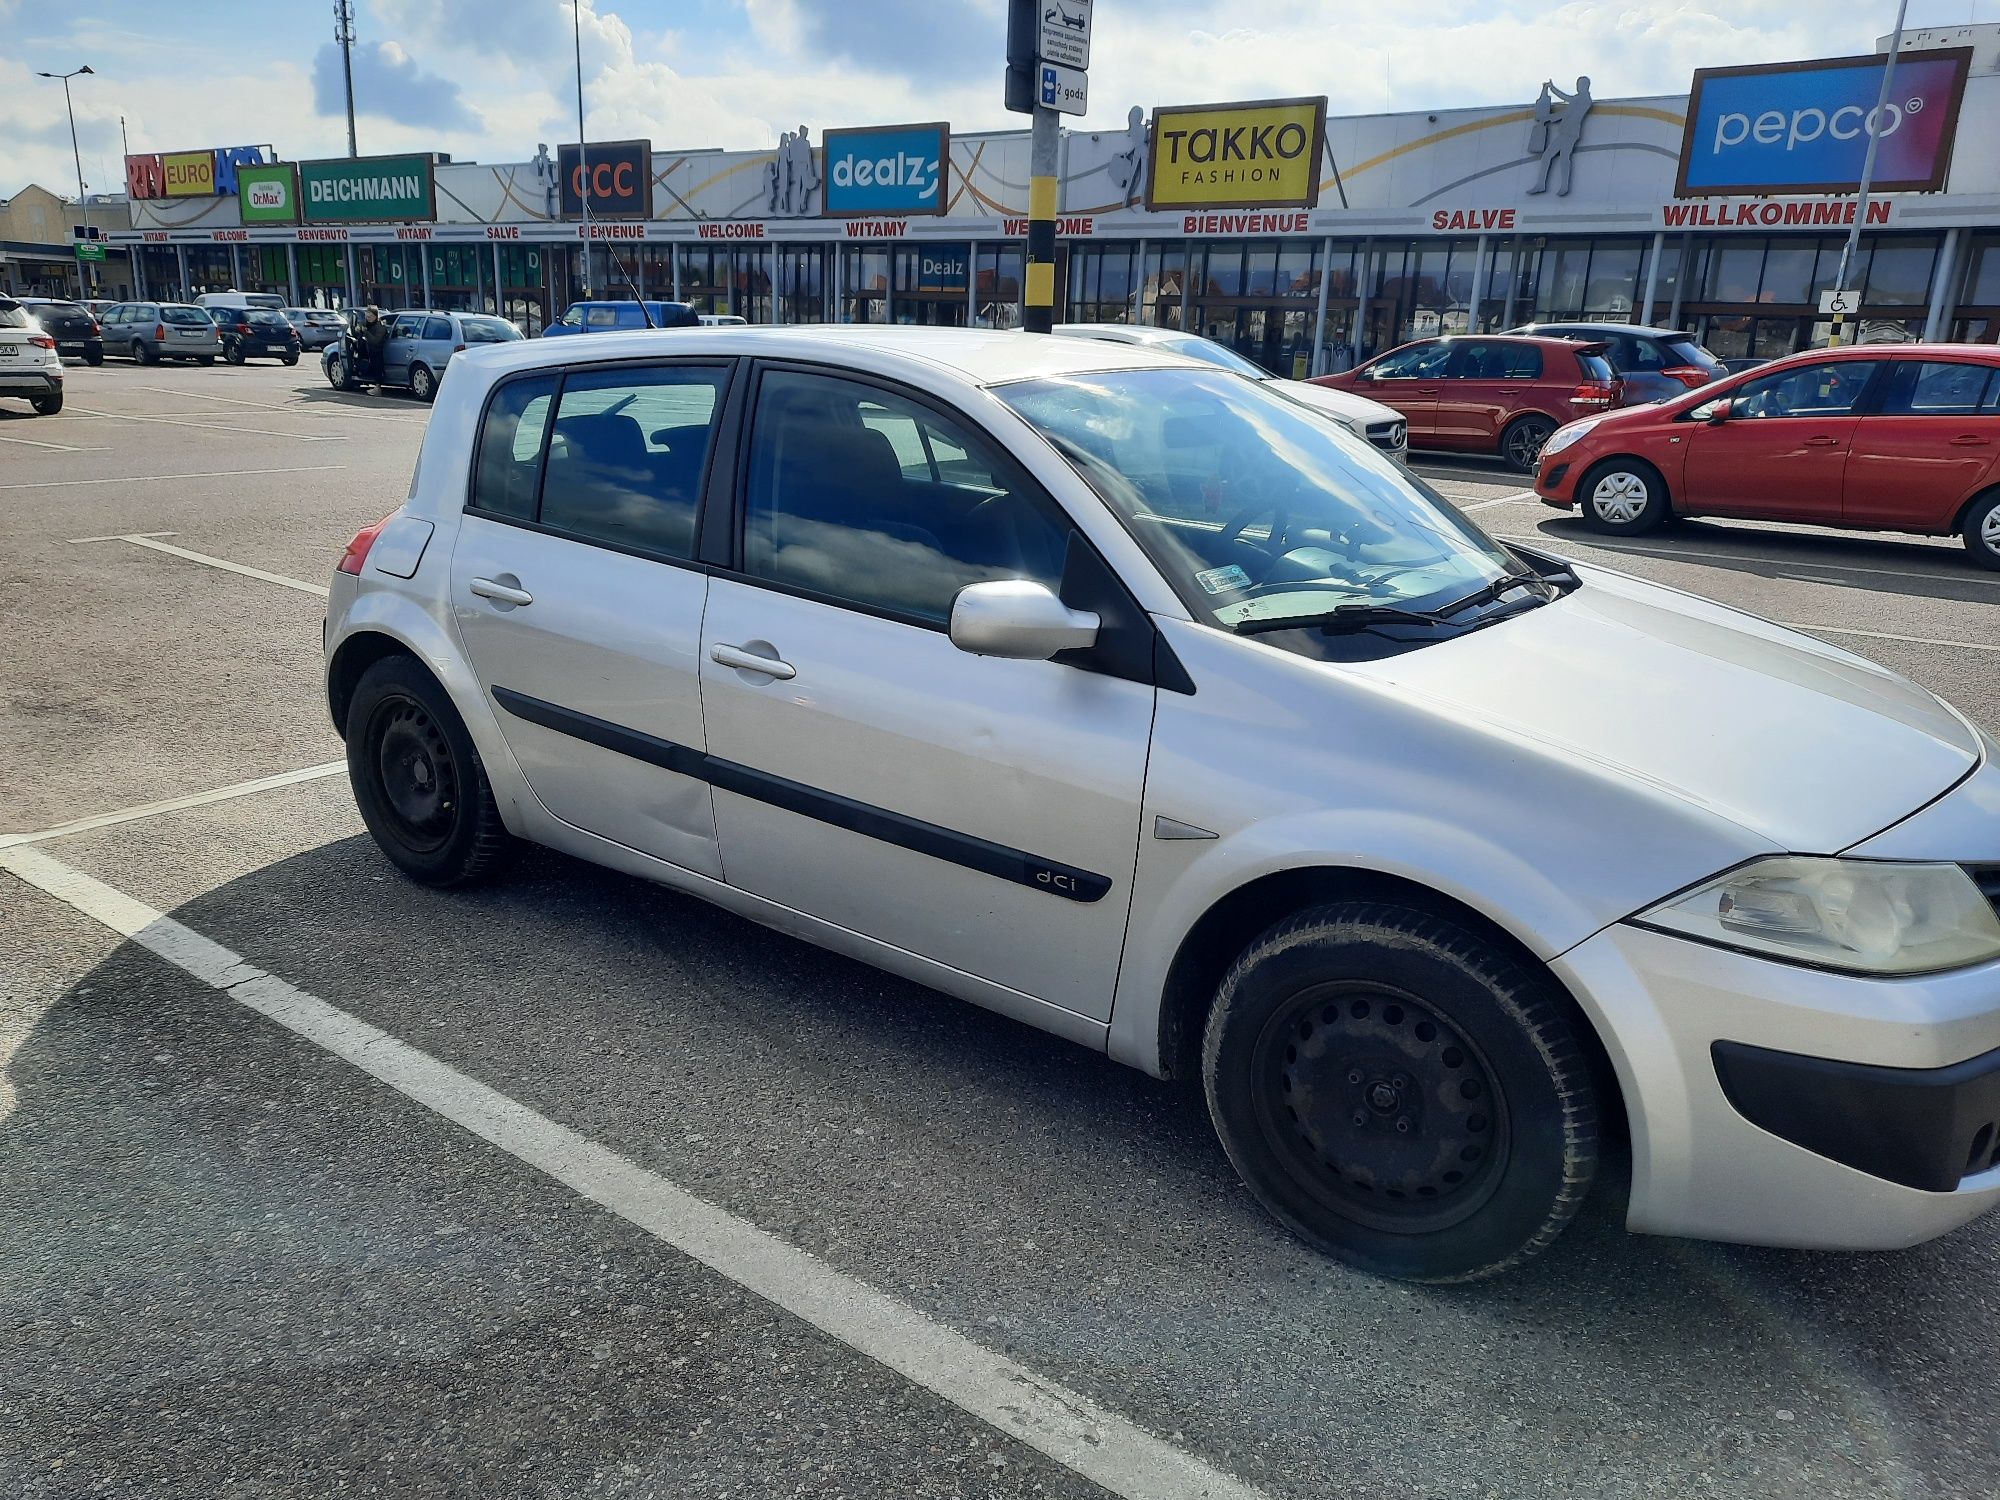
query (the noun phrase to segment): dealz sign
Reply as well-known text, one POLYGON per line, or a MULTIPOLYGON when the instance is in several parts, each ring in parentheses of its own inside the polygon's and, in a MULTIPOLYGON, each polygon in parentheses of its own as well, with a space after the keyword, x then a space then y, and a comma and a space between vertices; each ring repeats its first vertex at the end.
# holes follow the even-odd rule
POLYGON ((947 168, 950 157, 950 126, 944 122, 829 131, 823 133, 822 215, 832 217, 853 214, 923 215, 945 213, 947 168))

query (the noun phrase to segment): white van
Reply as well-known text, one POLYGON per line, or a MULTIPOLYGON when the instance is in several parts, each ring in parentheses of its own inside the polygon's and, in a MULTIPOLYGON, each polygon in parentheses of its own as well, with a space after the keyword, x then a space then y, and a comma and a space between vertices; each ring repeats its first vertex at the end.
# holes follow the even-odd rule
POLYGON ((286 297, 273 293, 249 293, 231 290, 218 293, 203 294, 196 297, 195 305, 208 310, 246 308, 282 310, 287 306, 286 297))

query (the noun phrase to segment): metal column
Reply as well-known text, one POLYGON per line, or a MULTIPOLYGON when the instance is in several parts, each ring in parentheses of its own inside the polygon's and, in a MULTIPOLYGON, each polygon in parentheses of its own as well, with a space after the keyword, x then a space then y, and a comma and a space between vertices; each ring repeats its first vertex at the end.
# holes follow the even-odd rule
POLYGON ((232 242, 229 246, 229 251, 231 263, 231 289, 244 291, 241 261, 238 244, 232 242))
POLYGON ((968 244, 968 276, 966 318, 968 327, 978 327, 977 290, 977 269, 978 243, 974 241, 968 244))
POLYGON ((1677 266, 1675 280, 1675 292, 1668 319, 1668 326, 1678 330, 1682 325, 1682 310, 1689 264, 1689 254, 1692 244, 1692 233, 1683 235, 1680 247, 1680 258, 1677 266))
POLYGON ((682 301, 681 260, 678 252, 680 247, 677 243, 670 242, 668 246, 672 273, 672 283, 673 299, 677 302, 682 301))
POLYGON ((358 299, 353 246, 351 241, 344 245, 345 264, 347 283, 346 292, 347 306, 353 307, 358 299))
POLYGON ((176 243, 175 250, 178 268, 179 290, 179 298, 183 301, 191 301, 185 246, 176 243))
POLYGON ((1194 245, 1193 239, 1184 240, 1184 255, 1180 312, 1180 328, 1182 332, 1189 332, 1190 291, 1193 271, 1194 245))
POLYGON ((1148 241, 1142 238, 1138 242, 1134 262, 1129 317, 1135 325, 1144 323, 1144 292, 1146 259, 1148 251, 1148 241))
POLYGON ((285 247, 286 253, 288 295, 292 306, 301 306, 295 243, 287 242, 285 247))
POLYGON ((1369 356, 1366 347, 1366 339, 1370 302, 1372 238, 1364 238, 1359 249, 1360 278, 1353 334, 1351 340, 1356 365, 1369 356))
POLYGON ((831 322, 841 323, 846 321, 843 292, 845 261, 845 246, 837 241, 834 246, 834 270, 832 291, 833 303, 831 322))
POLYGON ((1475 270, 1469 297, 1467 333, 1480 333, 1479 313, 1486 295, 1489 237, 1483 234, 1475 240, 1475 270))
POLYGON ((1331 236, 1326 236, 1322 244, 1318 293, 1311 353, 1308 364, 1308 376, 1315 376, 1322 373, 1322 356, 1324 345, 1324 327, 1328 301, 1331 260, 1334 242, 1331 236))
POLYGON ((420 265, 420 276, 422 299, 422 305, 428 309, 433 305, 428 249, 427 245, 419 244, 417 248, 420 265))
POLYGON ((501 247, 497 241, 490 245, 493 275, 494 295, 494 313, 505 318, 507 302, 502 266, 501 247))
POLYGON ((1651 242, 1643 288, 1640 313, 1636 321, 1649 327, 1652 323, 1658 272, 1661 258, 1664 252, 1664 231, 1656 231, 1651 242))
POLYGON ((1028 332, 1049 333, 1055 319, 1055 270, 1060 138, 1059 119, 1056 110, 1037 104, 1032 112, 1029 217, 1024 280, 1023 327, 1028 332))
POLYGON ((1521 238, 1517 234, 1510 245, 1510 261, 1507 291, 1504 299, 1502 321, 1503 328, 1516 327, 1516 311, 1517 293, 1521 279, 1520 272, 1521 238))
POLYGON ((1958 252, 1963 230, 1952 226, 1946 232, 1934 273, 1923 337, 1926 342, 1934 342, 1943 336, 1943 329, 1955 312, 1958 252))

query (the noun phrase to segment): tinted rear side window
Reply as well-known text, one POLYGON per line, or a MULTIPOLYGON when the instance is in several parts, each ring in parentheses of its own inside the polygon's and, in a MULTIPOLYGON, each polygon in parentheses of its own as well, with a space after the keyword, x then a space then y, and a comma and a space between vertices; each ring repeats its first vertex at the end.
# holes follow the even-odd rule
POLYGON ((1884 415, 1966 415, 1980 411, 1994 373, 1990 366, 1962 362, 1898 361, 1892 369, 1880 410, 1884 415))
POLYGON ((30 320, 24 309, 18 304, 10 302, 0 302, 0 327, 19 328, 27 327, 30 320))
POLYGON ((461 319, 460 325, 464 341, 469 344, 478 343, 519 341, 522 336, 517 328, 510 322, 496 317, 476 316, 461 319))
POLYGON ((471 507, 513 520, 533 520, 545 435, 557 379, 548 375, 509 382, 496 393, 488 407, 480 434, 471 507))
POLYGON ((425 321, 422 336, 426 341, 445 342, 454 340, 450 319, 434 317, 425 321))
POLYGON ((1610 383, 1615 379, 1614 371, 1603 355, 1579 353, 1576 357, 1580 375, 1584 381, 1610 383))
POLYGON ((565 384, 550 439, 539 522, 583 538, 680 558, 692 557, 697 503, 713 424, 727 372, 719 367, 666 366, 596 370, 573 374, 565 384))
POLYGON ((1680 337, 1661 341, 1672 360, 1679 365, 1692 366, 1719 373, 1722 367, 1717 359, 1692 338, 1680 337))

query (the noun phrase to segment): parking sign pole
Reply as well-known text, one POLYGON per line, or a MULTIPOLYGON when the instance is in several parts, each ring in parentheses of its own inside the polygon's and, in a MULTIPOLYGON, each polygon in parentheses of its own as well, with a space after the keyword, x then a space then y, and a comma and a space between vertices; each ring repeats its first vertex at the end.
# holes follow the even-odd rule
MULTIPOLYGON (((1833 289, 1837 295, 1846 291, 1849 272, 1867 214, 1880 133, 1872 128, 1867 132, 1868 138, 1853 220, 1840 257, 1833 289)), ((1902 41, 1908 0, 1899 0, 1897 17, 1882 77, 1876 110, 1868 117, 1871 122, 1878 120, 1890 94, 1902 41)), ((1835 312, 1828 347, 1838 347, 1841 341, 1842 314, 1835 312)))
POLYGON ((1032 117, 1030 195, 1023 327, 1029 332, 1049 333, 1053 327, 1056 215, 1058 188, 1057 165, 1059 136, 1058 115, 1055 109, 1037 104, 1032 117))

